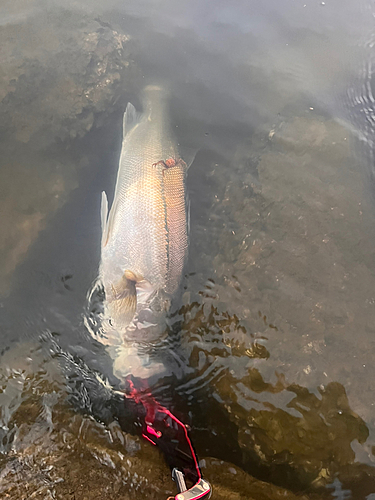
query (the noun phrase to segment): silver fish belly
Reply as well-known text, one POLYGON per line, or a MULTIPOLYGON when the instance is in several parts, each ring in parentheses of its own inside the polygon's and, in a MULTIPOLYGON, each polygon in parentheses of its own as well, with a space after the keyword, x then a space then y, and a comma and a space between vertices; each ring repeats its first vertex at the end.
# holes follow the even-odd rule
POLYGON ((187 215, 185 189, 186 165, 180 157, 168 120, 166 93, 160 87, 150 86, 143 90, 143 112, 138 114, 133 105, 129 103, 124 114, 123 140, 114 198, 109 214, 106 194, 102 192, 102 231, 100 277, 105 291, 104 321, 108 324, 104 330, 113 330, 115 335, 108 334, 108 344, 111 338, 116 338, 116 344, 125 340, 147 340, 160 334, 164 318, 172 297, 179 285, 187 253, 188 241, 187 215))

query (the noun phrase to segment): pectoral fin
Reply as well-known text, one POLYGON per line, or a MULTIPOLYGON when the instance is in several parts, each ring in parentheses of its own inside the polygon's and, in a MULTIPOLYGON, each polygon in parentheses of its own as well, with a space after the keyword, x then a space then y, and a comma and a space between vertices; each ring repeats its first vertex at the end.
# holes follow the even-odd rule
POLYGON ((135 315, 137 304, 137 297, 136 284, 139 278, 138 276, 131 271, 126 270, 120 280, 115 284, 111 284, 111 296, 109 300, 110 304, 110 312, 112 319, 115 323, 126 324, 130 322, 135 315))

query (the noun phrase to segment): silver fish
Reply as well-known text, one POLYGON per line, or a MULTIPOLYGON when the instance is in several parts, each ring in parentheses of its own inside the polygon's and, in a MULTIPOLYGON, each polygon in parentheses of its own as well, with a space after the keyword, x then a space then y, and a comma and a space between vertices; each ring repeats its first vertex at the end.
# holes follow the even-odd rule
POLYGON ((188 231, 185 181, 187 166, 181 158, 169 122, 167 108, 167 94, 160 87, 148 86, 143 90, 143 114, 138 113, 132 104, 128 102, 123 121, 123 140, 114 197, 109 216, 107 196, 103 191, 101 209, 102 231, 100 277, 106 294, 104 315, 106 343, 111 344, 154 339, 163 329, 163 321, 173 295, 179 286, 188 248, 188 231))

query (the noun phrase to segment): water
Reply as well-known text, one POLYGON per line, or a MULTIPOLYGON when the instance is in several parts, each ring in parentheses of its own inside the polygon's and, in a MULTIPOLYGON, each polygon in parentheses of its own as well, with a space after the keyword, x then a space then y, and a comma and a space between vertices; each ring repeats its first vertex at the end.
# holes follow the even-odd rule
POLYGON ((171 118, 184 154, 197 153, 187 178, 192 211, 189 258, 180 294, 175 299, 166 327, 167 335, 153 346, 150 359, 168 365, 168 376, 152 382, 155 396, 190 425, 204 475, 214 484, 214 498, 277 498, 371 498, 375 495, 374 450, 375 441, 373 340, 375 331, 375 233, 373 141, 374 110, 373 83, 374 5, 368 0, 228 2, 86 1, 52 1, 4 2, 0 11, 1 39, 0 103, 1 127, 0 211, 1 215, 0 263, 1 317, 0 466, 2 498, 164 498, 175 493, 167 467, 155 449, 120 428, 121 409, 110 388, 119 384, 111 372, 111 358, 89 332, 97 319, 97 295, 88 300, 98 274, 100 232, 100 191, 113 193, 121 139, 122 114, 128 100, 139 106, 139 90, 149 82, 167 83, 171 92, 171 118))

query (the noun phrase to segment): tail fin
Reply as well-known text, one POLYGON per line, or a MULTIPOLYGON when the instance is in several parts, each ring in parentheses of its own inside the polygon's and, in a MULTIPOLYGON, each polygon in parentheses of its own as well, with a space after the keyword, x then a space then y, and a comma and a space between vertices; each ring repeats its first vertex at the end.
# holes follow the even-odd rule
POLYGON ((169 93, 164 87, 156 85, 148 85, 143 89, 142 98, 143 107, 145 112, 149 117, 153 117, 165 112, 166 107, 169 95, 169 93))

